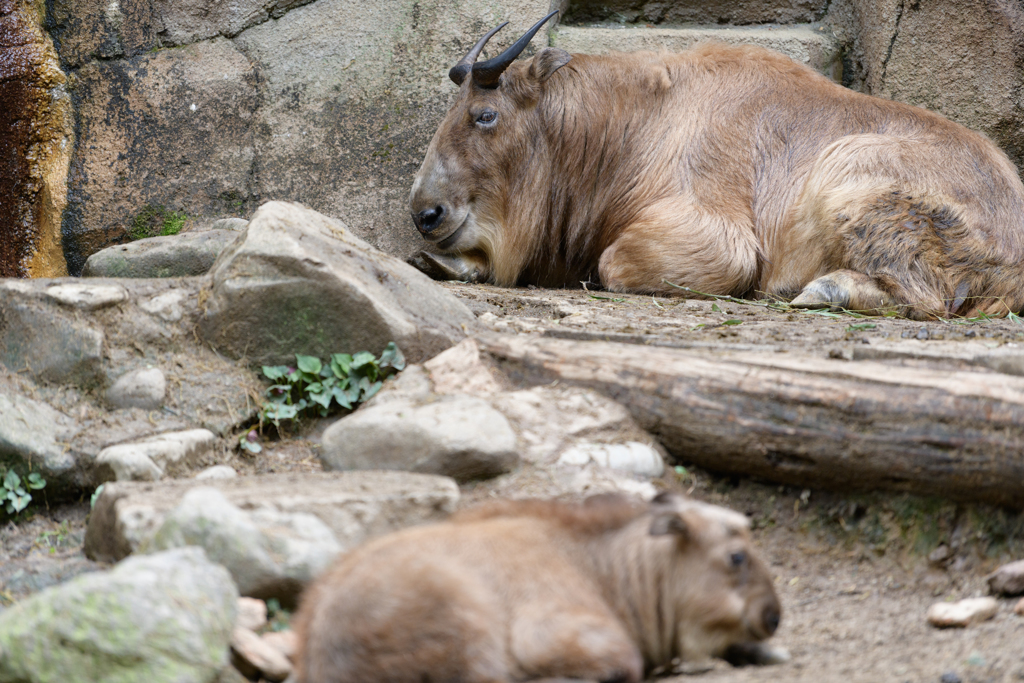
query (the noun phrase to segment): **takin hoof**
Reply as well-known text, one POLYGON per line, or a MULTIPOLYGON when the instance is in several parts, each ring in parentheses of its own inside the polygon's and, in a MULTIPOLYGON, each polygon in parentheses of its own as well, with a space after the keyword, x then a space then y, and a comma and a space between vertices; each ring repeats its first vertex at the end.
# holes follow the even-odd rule
POLYGON ((459 257, 437 254, 425 251, 421 251, 410 257, 405 261, 434 280, 455 280, 476 283, 483 281, 479 270, 459 257))
POLYGON ((796 298, 790 302, 793 307, 812 309, 828 308, 833 310, 847 308, 850 301, 849 291, 833 279, 829 274, 818 278, 807 285, 796 298))
POLYGON ((874 279, 862 273, 849 270, 838 270, 817 278, 805 286, 801 292, 790 304, 795 307, 813 309, 828 308, 832 310, 845 310, 880 315, 890 311, 900 312, 901 308, 893 298, 879 287, 874 279))

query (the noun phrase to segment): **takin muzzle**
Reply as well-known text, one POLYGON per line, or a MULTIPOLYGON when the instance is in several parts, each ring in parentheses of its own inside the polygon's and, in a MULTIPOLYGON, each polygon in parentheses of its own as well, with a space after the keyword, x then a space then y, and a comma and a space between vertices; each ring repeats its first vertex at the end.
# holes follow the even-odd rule
POLYGON ((493 30, 450 70, 459 95, 433 138, 412 187, 410 202, 414 223, 431 248, 410 260, 433 277, 490 282, 500 285, 576 286, 583 280, 620 292, 679 294, 679 285, 701 294, 784 297, 797 306, 898 313, 915 318, 1002 315, 1024 308, 1024 185, 1006 155, 984 136, 923 109, 853 92, 781 54, 750 46, 702 45, 680 54, 642 52, 591 57, 545 47, 528 60, 514 60, 552 13, 497 58, 476 61, 493 30))
POLYGON ((639 683, 647 670, 670 665, 675 659, 696 660, 739 651, 758 661, 762 642, 777 630, 782 613, 770 573, 752 546, 747 518, 737 512, 664 493, 645 507, 618 496, 597 496, 580 505, 540 501, 500 502, 458 514, 446 523, 413 528, 377 539, 341 557, 305 594, 295 621, 300 644, 295 666, 299 683, 462 681, 469 683, 561 678, 639 683))

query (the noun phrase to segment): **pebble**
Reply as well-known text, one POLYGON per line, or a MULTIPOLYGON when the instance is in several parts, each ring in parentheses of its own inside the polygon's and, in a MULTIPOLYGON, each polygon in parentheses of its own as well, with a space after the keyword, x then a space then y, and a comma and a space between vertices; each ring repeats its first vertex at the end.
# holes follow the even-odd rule
POLYGON ((140 302, 139 307, 146 312, 159 318, 167 322, 175 322, 180 321, 183 315, 182 304, 186 295, 183 291, 174 290, 140 302))
POLYGON ((998 611, 998 603, 994 598, 988 597, 965 599, 955 603, 942 602, 933 604, 927 611, 927 618, 930 624, 939 628, 952 627, 965 627, 971 624, 991 619, 998 611))
POLYGON ((962 683, 962 680, 959 675, 951 671, 943 673, 940 677, 940 683, 962 683))
POLYGON ((244 628, 252 631, 256 631, 266 625, 268 610, 266 603, 262 600, 248 597, 240 597, 237 602, 237 615, 235 623, 236 627, 244 628))
POLYGON ((583 443, 575 445, 561 454, 558 460, 559 464, 583 466, 593 462, 601 466, 646 477, 660 477, 664 470, 664 464, 659 453, 652 446, 639 442, 631 441, 624 444, 583 443))
POLYGON ((236 626, 231 637, 231 648, 235 656, 232 663, 242 674, 251 679, 260 674, 269 681, 277 682, 285 680, 292 673, 292 666, 284 654, 266 643, 254 631, 236 626))
POLYGON ((1017 602, 1014 608, 1014 612, 1016 615, 1024 617, 1024 598, 1017 602))
POLYGON ((207 468, 197 474, 194 478, 198 480, 210 480, 231 479, 238 476, 236 470, 227 465, 216 465, 207 468))
POLYGON ((116 380, 112 386, 106 391, 105 397, 107 402, 116 409, 137 408, 150 410, 159 408, 163 403, 166 390, 166 380, 162 371, 158 368, 147 368, 126 373, 116 380))
POLYGON ((994 572, 985 578, 992 593, 1007 596, 1024 594, 1024 560, 1020 560, 1002 566, 994 572))

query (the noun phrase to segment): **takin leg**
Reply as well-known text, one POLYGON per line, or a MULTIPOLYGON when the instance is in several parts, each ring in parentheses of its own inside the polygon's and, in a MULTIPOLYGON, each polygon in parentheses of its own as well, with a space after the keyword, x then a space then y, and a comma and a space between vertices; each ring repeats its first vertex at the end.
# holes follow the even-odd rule
POLYGON ((1024 273, 1020 264, 1024 234, 1011 181, 1000 189, 993 175, 979 174, 980 157, 931 141, 868 134, 844 137, 823 151, 809 174, 788 222, 766 240, 769 255, 759 288, 772 295, 796 296, 795 305, 817 307, 831 305, 874 312, 893 310, 916 319, 975 315, 982 312, 1001 316, 1024 307, 1024 273))
POLYGON ((705 210, 687 202, 664 202, 648 209, 640 219, 625 228, 620 235, 600 256, 598 272, 602 283, 609 291, 680 295, 684 291, 673 285, 680 285, 702 293, 724 295, 739 295, 749 290, 754 283, 757 271, 758 249, 751 221, 743 216, 730 217, 705 210))
POLYGON ((1005 315, 1024 306, 1024 279, 1019 264, 1002 263, 966 224, 948 202, 933 198, 916 198, 897 191, 888 191, 849 209, 850 216, 840 212, 831 227, 833 243, 841 252, 835 257, 824 261, 838 267, 810 281, 792 302, 794 306, 840 308, 876 314, 892 311, 913 319, 977 315, 981 312, 991 315, 1005 315))
POLYGON ((409 257, 406 262, 435 280, 455 280, 476 283, 488 281, 489 274, 486 259, 470 254, 451 255, 420 251, 419 253, 409 257))
POLYGON ((643 678, 643 659, 637 648, 612 615, 569 606, 533 605, 521 608, 512 625, 510 648, 512 656, 529 680, 577 680, 607 683, 639 683, 643 678))

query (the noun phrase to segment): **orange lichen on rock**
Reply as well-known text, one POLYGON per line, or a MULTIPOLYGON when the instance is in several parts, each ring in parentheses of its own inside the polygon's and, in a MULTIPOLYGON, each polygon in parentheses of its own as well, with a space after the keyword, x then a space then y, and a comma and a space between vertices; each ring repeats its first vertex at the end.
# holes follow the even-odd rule
POLYGON ((52 42, 41 26, 44 13, 43 4, 24 0, 0 0, 0 277, 54 277, 68 274, 61 239, 61 221, 67 197, 67 176, 73 141, 73 120, 66 76, 62 72, 52 42))

